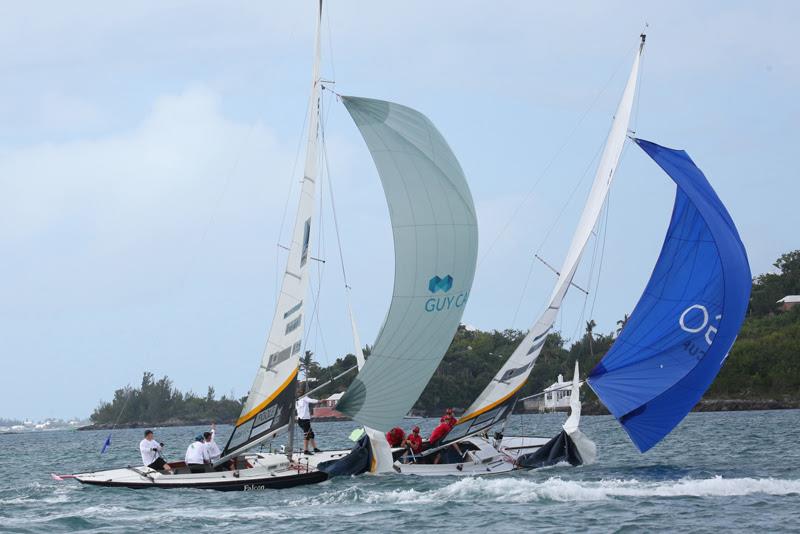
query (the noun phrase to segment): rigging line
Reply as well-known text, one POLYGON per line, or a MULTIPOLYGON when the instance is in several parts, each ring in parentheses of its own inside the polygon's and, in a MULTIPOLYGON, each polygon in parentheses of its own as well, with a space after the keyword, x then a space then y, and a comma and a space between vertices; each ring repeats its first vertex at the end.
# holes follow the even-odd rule
MULTIPOLYGON (((634 117, 633 121, 634 125, 634 133, 638 128, 638 123, 641 93, 643 85, 644 67, 644 54, 640 54, 640 59, 639 74, 637 82, 639 84, 635 94, 636 98, 634 117)), ((649 23, 645 22, 642 34, 644 37, 649 27, 649 23)))
POLYGON ((326 20, 327 26, 328 42, 328 46, 330 57, 329 63, 331 68, 331 72, 333 80, 336 80, 335 64, 332 41, 332 27, 330 23, 330 9, 331 3, 329 2, 325 11, 326 20))
POLYGON ((325 134, 325 128, 321 128, 322 146, 322 155, 326 174, 328 178, 328 188, 330 199, 335 231, 337 242, 343 281, 346 289, 350 288, 347 277, 340 231, 339 226, 332 180, 329 164, 325 134))
POLYGON ((535 262, 534 260, 530 260, 530 264, 527 276, 516 307, 511 324, 512 329, 515 324, 522 303, 523 302, 528 285, 531 278, 533 269, 535 262))
POLYGON ((610 209, 611 190, 610 188, 606 199, 604 228, 603 233, 603 237, 601 249, 600 260, 598 267, 597 279, 595 284, 595 288, 592 305, 590 310, 590 314, 594 314, 595 305, 599 288, 604 260, 604 254, 606 243, 608 228, 608 221, 610 209))
POLYGON ((547 174, 573 136, 582 124, 585 119, 600 99, 605 93, 625 62, 620 60, 612 74, 588 106, 583 112, 574 126, 565 137, 558 148, 522 199, 517 205, 504 225, 490 243, 486 251, 478 261, 479 267, 489 255, 501 236, 505 233, 524 205, 530 198, 535 190, 547 174))
MULTIPOLYGON (((592 283, 594 268, 596 262, 599 240, 597 232, 593 232, 595 236, 593 247, 592 257, 589 269, 587 286, 590 292, 594 293, 592 283)), ((583 302, 580 315, 574 331, 573 336, 577 336, 578 332, 586 317, 586 307, 588 302, 589 292, 584 293, 583 302)), ((601 225, 597 224, 594 226, 598 227, 601 225)), ((592 318, 590 313, 589 321, 592 318)))
POLYGON ((548 228, 542 240, 536 250, 535 254, 539 254, 547 243, 547 241, 565 213, 567 208, 571 203, 590 171, 594 167, 595 161, 599 158, 607 140, 603 140, 599 145, 593 156, 582 173, 580 178, 571 191, 568 197, 561 207, 559 212, 548 228))

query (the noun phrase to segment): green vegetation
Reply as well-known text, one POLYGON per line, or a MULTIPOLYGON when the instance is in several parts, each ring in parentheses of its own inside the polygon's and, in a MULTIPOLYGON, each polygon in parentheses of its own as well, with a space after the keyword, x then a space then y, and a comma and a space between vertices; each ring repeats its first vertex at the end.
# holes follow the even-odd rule
MULTIPOLYGON (((800 250, 783 255, 776 262, 777 273, 759 275, 754 279, 750 309, 740 334, 719 376, 706 395, 707 399, 778 400, 789 406, 800 404, 800 306, 782 312, 775 302, 787 294, 800 294, 800 250)), ((465 409, 489 382, 524 336, 523 332, 512 330, 484 332, 461 326, 439 367, 415 406, 418 412, 436 414, 446 407, 465 409)), ((120 423, 168 424, 172 421, 203 423, 215 420, 221 422, 234 420, 241 410, 241 401, 225 398, 215 400, 213 387, 204 398, 176 391, 167 376, 155 382, 151 373, 145 373, 141 387, 118 389, 112 403, 102 403, 90 417, 94 424, 112 424, 120 415, 120 423)), ((583 377, 603 357, 629 318, 626 313, 617 323, 618 329, 607 334, 596 334, 594 320, 588 321, 583 337, 570 343, 558 333, 550 334, 528 382, 521 392, 522 396, 540 392, 554 381, 559 373, 571 378, 574 362, 578 359, 583 377)), ((349 354, 324 368, 314 361, 312 352, 306 352, 301 362, 301 374, 309 379, 310 387, 327 381, 355 365, 355 356, 349 354)), ((356 373, 351 373, 314 394, 319 398, 346 389, 356 373)), ((584 396, 591 407, 596 399, 589 388, 584 388, 584 396)), ((365 356, 369 355, 370 347, 365 347, 365 356)))
MULTIPOLYGON (((788 311, 781 311, 775 301, 787 295, 800 293, 800 249, 783 255, 775 262, 776 272, 756 276, 753 282, 750 310, 731 353, 717 379, 706 395, 707 399, 776 400, 788 405, 800 404, 800 305, 788 311)), ((446 355, 415 407, 418 412, 434 414, 449 406, 465 409, 492 378, 523 337, 523 332, 512 330, 485 332, 462 327, 458 331, 446 355)), ((582 377, 586 375, 607 352, 627 322, 628 314, 617 322, 616 331, 598 335, 593 319, 587 322, 585 331, 581 338, 570 343, 557 332, 549 335, 528 382, 521 392, 521 396, 538 393, 555 381, 558 374, 571 378, 575 360, 579 360, 582 377)), ((349 376, 337 384, 320 395, 344 390, 353 377, 349 376)), ((597 399, 589 388, 584 388, 583 394, 590 407, 597 399)), ((331 376, 327 369, 319 369, 319 375, 331 376)))
POLYGON ((152 373, 144 372, 140 388, 128 387, 117 389, 112 402, 104 402, 89 416, 94 425, 103 426, 116 424, 131 425, 203 424, 213 422, 233 422, 241 411, 243 402, 223 396, 216 400, 214 388, 209 386, 206 396, 198 396, 191 392, 183 393, 174 388, 171 380, 167 377, 155 380, 152 373))

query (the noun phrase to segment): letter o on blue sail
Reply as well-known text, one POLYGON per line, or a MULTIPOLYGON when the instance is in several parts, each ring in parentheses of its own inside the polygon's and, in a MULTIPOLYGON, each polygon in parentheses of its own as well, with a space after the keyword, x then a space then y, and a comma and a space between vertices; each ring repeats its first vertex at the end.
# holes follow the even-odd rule
POLYGON ((749 301, 751 278, 746 252, 732 219, 705 177, 685 151, 666 148, 640 139, 634 140, 676 183, 677 191, 670 225, 659 258, 644 292, 624 329, 608 353, 589 375, 588 383, 621 424, 641 453, 649 450, 669 433, 697 403, 716 377, 742 325, 749 301))

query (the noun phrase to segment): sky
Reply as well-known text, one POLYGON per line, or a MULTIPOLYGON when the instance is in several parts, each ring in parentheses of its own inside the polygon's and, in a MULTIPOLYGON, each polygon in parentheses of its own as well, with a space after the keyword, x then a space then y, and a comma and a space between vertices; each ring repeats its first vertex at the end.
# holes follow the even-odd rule
MULTIPOLYGON (((118 387, 139 383, 144 370, 169 376, 181 390, 245 395, 258 365, 274 309, 277 276, 286 257, 276 245, 287 241, 302 168, 301 146, 310 81, 315 1, 291 2, 178 2, 8 4, 0 20, 0 224, 0 416, 26 418, 86 416, 118 387)), ((342 93, 396 101, 424 112, 445 136, 463 166, 475 200, 480 228, 479 266, 463 322, 482 329, 528 328, 545 305, 556 276, 532 257, 535 252, 556 266, 563 259, 643 28, 648 24, 640 88, 632 128, 643 138, 688 151, 712 183, 740 230, 754 274, 768 272, 778 255, 800 247, 798 236, 800 184, 795 158, 800 141, 800 59, 794 38, 800 7, 796 2, 494 2, 458 1, 385 3, 329 0, 324 17, 323 75, 342 93)), ((362 342, 372 344, 388 308, 393 282, 393 249, 387 208, 370 155, 342 105, 329 96, 325 101, 325 132, 331 176, 323 180, 317 255, 326 260, 312 276, 314 288, 321 287, 318 320, 307 325, 310 347, 323 365, 352 350, 329 189, 333 188, 344 258, 362 342)), ((598 239, 591 242, 575 282, 590 289, 589 297, 573 290, 557 323, 566 339, 580 335, 589 316, 607 333, 634 307, 657 258, 670 215, 675 186, 640 150, 626 147, 598 239)))

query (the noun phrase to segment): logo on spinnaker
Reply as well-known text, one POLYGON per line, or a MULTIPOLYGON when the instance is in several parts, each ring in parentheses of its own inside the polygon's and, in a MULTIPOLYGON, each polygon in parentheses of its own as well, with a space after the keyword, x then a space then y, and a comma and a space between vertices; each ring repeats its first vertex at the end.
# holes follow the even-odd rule
POLYGON ((450 274, 443 277, 436 275, 430 279, 428 284, 428 288, 431 293, 435 293, 439 291, 446 293, 452 288, 453 282, 453 278, 450 274))
MULTIPOLYGON (((426 312, 437 312, 456 308, 460 308, 466 303, 469 292, 464 291, 456 295, 444 295, 430 298, 425 301, 425 308, 426 312)), ((443 277, 436 275, 431 278, 428 283, 428 291, 434 294, 441 292, 446 294, 452 289, 454 280, 450 274, 443 277)))

